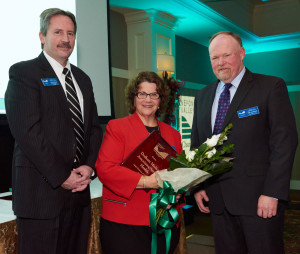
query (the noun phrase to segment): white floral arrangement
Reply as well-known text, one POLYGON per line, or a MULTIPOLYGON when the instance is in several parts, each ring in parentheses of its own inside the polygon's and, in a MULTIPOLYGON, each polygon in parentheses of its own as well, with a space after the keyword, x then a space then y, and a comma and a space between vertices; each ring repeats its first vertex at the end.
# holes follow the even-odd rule
POLYGON ((163 182, 167 180, 176 192, 183 187, 187 192, 192 187, 202 182, 211 176, 224 173, 230 170, 233 165, 233 158, 228 156, 232 151, 234 147, 234 144, 223 145, 224 141, 228 140, 227 136, 232 128, 232 124, 229 124, 222 133, 213 136, 198 147, 191 150, 186 153, 184 150, 181 154, 177 154, 177 158, 171 157, 170 164, 170 169, 156 172, 156 176, 160 187, 163 188, 163 182))

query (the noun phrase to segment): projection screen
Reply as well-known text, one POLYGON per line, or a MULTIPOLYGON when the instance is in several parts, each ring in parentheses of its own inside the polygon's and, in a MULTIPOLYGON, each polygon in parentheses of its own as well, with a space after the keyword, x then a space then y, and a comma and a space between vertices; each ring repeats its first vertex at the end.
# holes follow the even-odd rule
POLYGON ((9 0, 2 4, 2 11, 0 17, 0 23, 2 34, 0 42, 0 54, 1 58, 0 65, 0 114, 5 116, 4 96, 8 81, 8 71, 10 66, 17 62, 31 59, 37 57, 41 51, 40 41, 38 36, 39 32, 39 15, 44 9, 55 7, 71 11, 76 15, 78 30, 75 49, 69 60, 73 64, 83 69, 92 79, 95 97, 98 110, 98 115, 103 118, 113 118, 112 96, 111 94, 109 52, 108 35, 108 1, 106 0, 39 0, 9 0))

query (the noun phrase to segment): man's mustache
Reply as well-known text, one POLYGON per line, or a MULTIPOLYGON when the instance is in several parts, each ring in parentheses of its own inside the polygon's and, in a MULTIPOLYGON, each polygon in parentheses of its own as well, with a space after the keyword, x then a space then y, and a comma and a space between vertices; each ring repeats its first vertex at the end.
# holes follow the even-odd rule
POLYGON ((71 48, 70 44, 66 42, 64 43, 62 43, 57 46, 59 47, 64 47, 71 48))

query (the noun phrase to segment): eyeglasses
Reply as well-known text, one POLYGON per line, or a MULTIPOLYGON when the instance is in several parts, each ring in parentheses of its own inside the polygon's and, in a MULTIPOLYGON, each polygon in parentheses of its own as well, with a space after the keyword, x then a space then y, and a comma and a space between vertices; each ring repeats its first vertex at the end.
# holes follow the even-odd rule
POLYGON ((148 94, 144 92, 137 92, 135 95, 140 99, 146 99, 148 95, 150 98, 150 99, 155 100, 153 99, 158 99, 160 98, 160 94, 155 92, 156 93, 152 93, 148 94))

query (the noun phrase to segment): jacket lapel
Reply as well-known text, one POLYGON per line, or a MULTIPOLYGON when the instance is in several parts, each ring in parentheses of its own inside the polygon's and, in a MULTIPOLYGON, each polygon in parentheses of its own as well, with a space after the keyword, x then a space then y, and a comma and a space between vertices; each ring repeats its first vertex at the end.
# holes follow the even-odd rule
MULTIPOLYGON (((62 86, 62 84, 58 85, 60 86, 55 86, 51 88, 51 90, 59 104, 60 104, 60 107, 61 111, 65 113, 67 118, 70 119, 70 123, 72 124, 72 118, 71 114, 64 90, 62 86)), ((54 71, 52 67, 46 58, 43 53, 41 53, 38 58, 42 71, 41 79, 42 78, 57 78, 58 82, 60 82, 54 71)))
POLYGON ((134 130, 134 134, 135 138, 134 142, 132 143, 134 147, 135 147, 143 141, 149 134, 146 128, 136 112, 133 113, 133 114, 128 117, 129 121, 130 121, 131 129, 134 130))
POLYGON ((222 130, 229 124, 231 120, 237 112, 238 108, 241 103, 245 98, 252 86, 251 82, 252 80, 252 75, 251 73, 247 68, 244 76, 240 83, 238 88, 230 105, 223 123, 222 130))
MULTIPOLYGON (((204 99, 204 104, 207 108, 207 110, 198 109, 198 114, 203 114, 203 119, 204 119, 203 123, 205 126, 206 136, 210 137, 212 134, 211 115, 212 111, 212 107, 214 100, 216 91, 219 81, 220 80, 218 80, 208 87, 207 88, 209 89, 205 95, 205 98, 201 98, 203 101, 204 99)), ((202 102, 201 105, 203 105, 202 102)))

